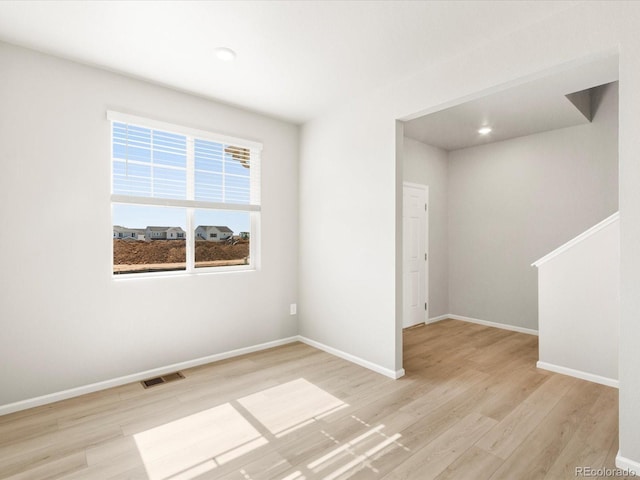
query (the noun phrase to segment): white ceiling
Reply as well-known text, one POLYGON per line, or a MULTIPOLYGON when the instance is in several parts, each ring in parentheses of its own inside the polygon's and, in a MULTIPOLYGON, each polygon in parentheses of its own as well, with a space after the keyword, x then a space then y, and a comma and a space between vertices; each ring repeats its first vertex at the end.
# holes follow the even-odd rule
POLYGON ((575 5, 577 1, 340 1, 209 1, 121 1, 5 1, 0 1, 0 39, 85 63, 98 66, 299 123, 306 121, 362 92, 381 87, 427 66, 478 47, 575 5), (236 63, 223 63, 215 59, 212 52, 218 46, 230 47, 239 54, 236 63))
POLYGON ((449 151, 586 123, 590 122, 571 101, 567 99, 566 95, 618 80, 618 64, 617 57, 611 56, 567 69, 563 71, 449 108, 404 123, 404 134, 408 137, 449 151), (483 126, 489 126, 494 130, 487 136, 479 135, 478 129, 483 126))

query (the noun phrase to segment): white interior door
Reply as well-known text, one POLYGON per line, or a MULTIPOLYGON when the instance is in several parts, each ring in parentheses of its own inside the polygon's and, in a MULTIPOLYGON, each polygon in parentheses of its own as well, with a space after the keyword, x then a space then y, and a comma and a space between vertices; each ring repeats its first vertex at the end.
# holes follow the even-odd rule
POLYGON ((427 243, 428 188, 423 185, 405 183, 403 190, 403 328, 425 322, 428 318, 428 285, 427 268, 428 264, 427 243))

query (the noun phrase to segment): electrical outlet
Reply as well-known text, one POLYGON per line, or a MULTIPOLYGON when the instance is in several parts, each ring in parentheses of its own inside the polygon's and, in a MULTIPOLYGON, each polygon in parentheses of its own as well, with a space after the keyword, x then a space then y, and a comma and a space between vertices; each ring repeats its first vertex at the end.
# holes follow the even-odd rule
POLYGON ((294 304, 290 304, 290 315, 296 315, 297 311, 297 306, 294 302, 294 304))

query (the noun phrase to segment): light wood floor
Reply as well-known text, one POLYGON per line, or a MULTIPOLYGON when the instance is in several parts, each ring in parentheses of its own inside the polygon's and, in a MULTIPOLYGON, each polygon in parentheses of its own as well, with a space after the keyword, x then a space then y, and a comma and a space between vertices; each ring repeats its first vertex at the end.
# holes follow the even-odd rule
POLYGON ((184 371, 186 379, 144 390, 139 384, 132 384, 34 409, 0 417, 0 478, 21 479, 269 479, 475 479, 575 479, 575 467, 613 468, 617 448, 617 390, 584 381, 536 369, 537 337, 450 320, 431 325, 412 328, 404 332, 406 377, 394 381, 310 347, 297 343, 184 371))

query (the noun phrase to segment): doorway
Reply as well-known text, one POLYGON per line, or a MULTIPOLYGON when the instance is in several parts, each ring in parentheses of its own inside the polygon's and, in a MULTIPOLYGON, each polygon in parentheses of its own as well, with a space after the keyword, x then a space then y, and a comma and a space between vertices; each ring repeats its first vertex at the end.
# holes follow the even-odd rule
MULTIPOLYGON (((618 145, 617 136, 618 112, 617 57, 610 57, 561 68, 528 81, 523 81, 451 106, 403 119, 398 132, 402 137, 399 169, 404 192, 404 181, 429 185, 430 275, 427 322, 431 323, 449 318, 536 334, 538 306, 537 273, 529 267, 534 261, 608 216, 618 208, 618 145)), ((398 305, 402 299, 402 329, 408 324, 404 309, 411 284, 403 257, 402 272, 403 289, 398 289, 398 305)), ((407 239, 402 239, 402 248, 410 248, 407 239)))

